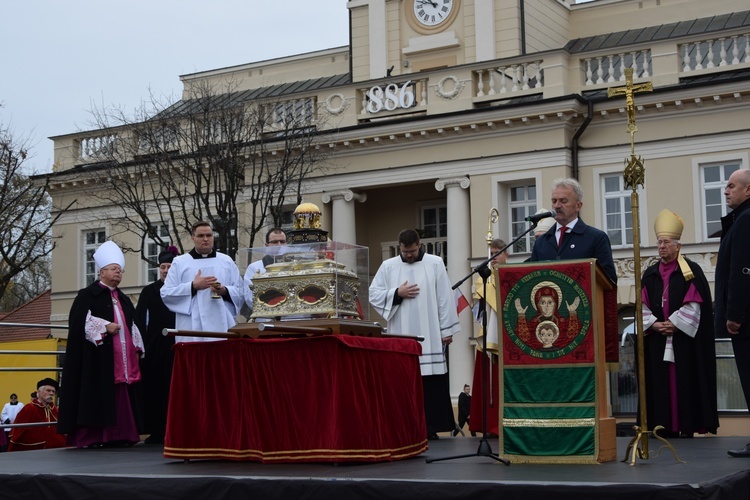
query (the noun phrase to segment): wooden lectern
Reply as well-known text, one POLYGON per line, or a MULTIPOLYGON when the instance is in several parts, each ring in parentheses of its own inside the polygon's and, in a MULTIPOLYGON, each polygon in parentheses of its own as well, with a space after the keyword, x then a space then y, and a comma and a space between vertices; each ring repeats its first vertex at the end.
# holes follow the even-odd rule
POLYGON ((496 277, 498 301, 502 306, 498 331, 502 332, 499 354, 502 365, 499 375, 500 456, 512 463, 593 463, 611 461, 616 458, 616 425, 608 410, 604 327, 605 319, 604 292, 615 287, 594 259, 516 264, 500 266, 496 277))

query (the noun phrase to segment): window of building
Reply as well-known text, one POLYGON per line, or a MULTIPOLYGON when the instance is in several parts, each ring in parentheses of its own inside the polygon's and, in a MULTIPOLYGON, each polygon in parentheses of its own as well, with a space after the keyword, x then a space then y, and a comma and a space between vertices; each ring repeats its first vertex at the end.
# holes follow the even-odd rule
POLYGON ((728 213, 728 208, 726 205, 723 194, 727 182, 732 173, 740 168, 740 161, 728 161, 726 162, 707 164, 701 165, 701 187, 703 199, 702 207, 703 213, 704 234, 706 239, 719 238, 721 231, 721 217, 728 213))
POLYGON ((625 334, 619 346, 619 362, 617 371, 609 370, 610 384, 610 397, 613 414, 619 416, 636 414, 638 402, 638 388, 635 364, 636 358, 635 335, 635 309, 628 307, 618 313, 618 319, 619 331, 625 334))
POLYGON ((604 213, 604 229, 608 236, 613 247, 630 245, 634 244, 633 243, 631 196, 632 190, 624 186, 624 177, 620 174, 613 174, 601 176, 604 213))
POLYGON ((104 228, 85 231, 83 234, 84 274, 84 285, 87 286, 98 280, 98 270, 93 256, 98 247, 106 241, 106 232, 104 228))
MULTIPOLYGON (((509 204, 508 211, 511 221, 511 236, 513 240, 529 228, 529 224, 525 219, 536 212, 537 206, 536 183, 526 182, 522 184, 513 184, 508 186, 509 195, 508 200, 509 204)), ((512 246, 512 253, 526 253, 531 252, 533 241, 533 232, 529 232, 512 246)))
POLYGON ((424 206, 421 210, 421 220, 422 238, 443 238, 447 237, 447 206, 444 205, 440 206, 424 206))
MULTIPOLYGON (((157 243, 148 235, 146 235, 146 241, 144 246, 148 261, 144 263, 146 268, 146 283, 151 283, 155 281, 159 278, 158 254, 165 250, 165 249, 157 243)), ((157 225, 155 228, 156 233, 163 241, 169 239, 169 231, 167 225, 157 225)))
MULTIPOLYGON (((272 209, 276 217, 279 222, 279 226, 286 232, 288 232, 294 229, 294 224, 295 220, 294 213, 296 206, 292 205, 285 205, 279 210, 274 208, 272 209)), ((267 230, 270 230, 274 225, 273 220, 270 220, 267 230)), ((265 238, 265 233, 263 233, 263 237, 265 238)))
POLYGON ((426 253, 438 256, 442 258, 447 264, 447 206, 443 204, 437 205, 423 205, 421 208, 421 231, 420 240, 424 247, 426 253))

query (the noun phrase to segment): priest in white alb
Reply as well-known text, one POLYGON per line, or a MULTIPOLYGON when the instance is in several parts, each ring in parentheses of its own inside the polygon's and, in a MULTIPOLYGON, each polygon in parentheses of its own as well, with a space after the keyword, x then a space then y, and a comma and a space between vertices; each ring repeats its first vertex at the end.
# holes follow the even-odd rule
MULTIPOLYGON (((208 222, 202 221, 192 225, 191 238, 195 247, 188 253, 175 258, 160 293, 165 305, 176 315, 175 328, 179 331, 191 330, 198 331, 225 332, 236 324, 236 318, 244 300, 244 284, 238 268, 232 258, 215 250, 213 230, 208 222)), ((196 336, 176 336, 175 342, 188 342, 221 340, 216 338, 196 336)))
POLYGON ((437 439, 437 432, 450 432, 456 427, 450 398, 445 350, 452 340, 452 336, 460 331, 455 299, 444 263, 441 258, 424 252, 420 244, 418 233, 413 228, 401 231, 398 239, 400 255, 385 261, 378 270, 369 289, 369 299, 374 309, 386 320, 389 334, 423 336, 420 364, 424 391, 425 414, 429 439, 437 439))

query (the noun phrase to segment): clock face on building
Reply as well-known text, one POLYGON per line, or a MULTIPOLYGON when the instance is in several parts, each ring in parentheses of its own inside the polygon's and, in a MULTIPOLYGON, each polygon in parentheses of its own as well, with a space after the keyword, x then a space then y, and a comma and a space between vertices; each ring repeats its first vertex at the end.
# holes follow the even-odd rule
POLYGON ((438 32, 446 28, 456 19, 460 5, 460 0, 409 0, 405 2, 405 11, 407 20, 413 29, 418 32, 424 34, 429 34, 438 32))
POLYGON ((445 22, 452 17, 451 14, 455 6, 453 0, 413 0, 413 10, 417 21, 422 25, 426 27, 435 27, 445 22))

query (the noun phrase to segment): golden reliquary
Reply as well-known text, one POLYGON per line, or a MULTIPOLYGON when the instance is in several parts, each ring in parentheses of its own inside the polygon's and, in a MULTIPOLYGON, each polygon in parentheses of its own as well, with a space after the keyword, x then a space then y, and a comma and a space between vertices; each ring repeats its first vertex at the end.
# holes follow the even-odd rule
POLYGON ((268 264, 265 273, 259 273, 252 277, 253 307, 251 318, 269 318, 296 315, 309 315, 313 317, 352 317, 359 318, 357 303, 359 281, 356 273, 347 269, 344 264, 325 258, 307 260, 297 260, 268 264))

